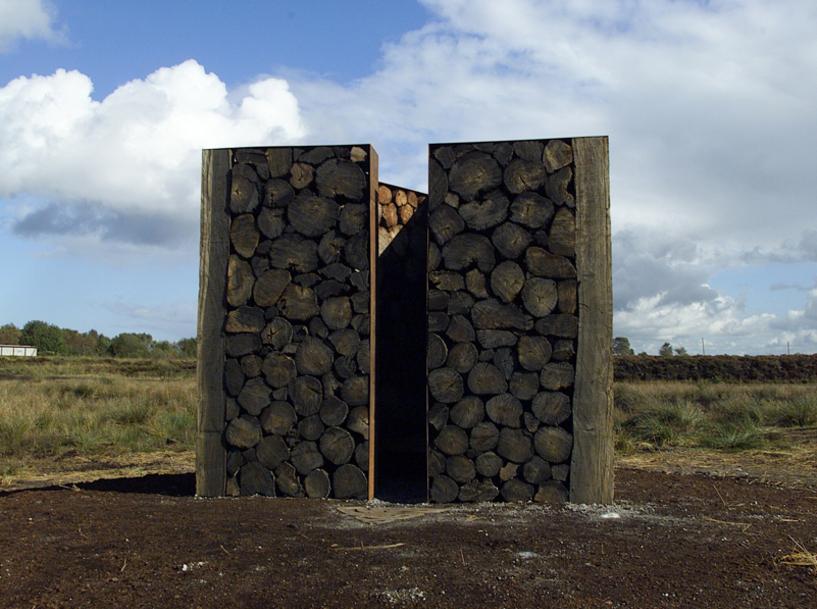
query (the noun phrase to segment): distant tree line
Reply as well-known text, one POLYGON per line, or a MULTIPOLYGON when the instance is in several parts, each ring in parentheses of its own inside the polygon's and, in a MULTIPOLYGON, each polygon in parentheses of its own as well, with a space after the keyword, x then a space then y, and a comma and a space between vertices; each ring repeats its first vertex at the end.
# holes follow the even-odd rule
POLYGON ((141 357, 171 358, 176 357, 196 357, 196 338, 184 338, 178 341, 156 340, 148 333, 121 333, 111 338, 94 330, 83 332, 61 327, 38 320, 32 320, 19 329, 13 324, 0 325, 0 344, 9 345, 28 345, 36 347, 41 354, 88 356, 141 357))
MULTIPOLYGON (((614 355, 622 356, 625 355, 635 355, 634 351, 631 347, 628 337, 615 337, 613 340, 612 350, 614 355)), ((684 356, 689 354, 683 346, 679 347, 674 347, 668 342, 664 342, 659 349, 658 355, 665 357, 669 357, 675 355, 684 356)), ((645 351, 638 354, 641 355, 648 355, 645 351)))

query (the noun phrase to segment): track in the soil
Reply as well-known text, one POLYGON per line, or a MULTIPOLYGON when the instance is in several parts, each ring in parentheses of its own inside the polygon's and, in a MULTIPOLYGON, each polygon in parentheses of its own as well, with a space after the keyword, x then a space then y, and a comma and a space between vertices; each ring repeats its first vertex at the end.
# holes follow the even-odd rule
POLYGON ((781 557, 794 549, 791 537, 817 550, 817 495, 807 490, 788 490, 737 480, 618 470, 618 505, 612 510, 553 509, 502 504, 457 507, 409 519, 367 524, 338 509, 351 504, 316 500, 268 500, 257 498, 199 500, 192 498, 192 475, 158 476, 83 484, 77 490, 59 489, 0 494, 0 608, 195 607, 514 607, 773 608, 814 606, 817 595, 817 573, 780 564, 781 557))

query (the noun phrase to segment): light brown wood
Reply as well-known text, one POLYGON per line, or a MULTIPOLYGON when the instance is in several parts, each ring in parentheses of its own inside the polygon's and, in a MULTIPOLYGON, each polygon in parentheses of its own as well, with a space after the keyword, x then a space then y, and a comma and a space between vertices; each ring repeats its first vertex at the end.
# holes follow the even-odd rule
POLYGON ((608 504, 613 501, 612 361, 612 286, 608 140, 605 136, 572 139, 576 171, 575 180, 577 223, 576 259, 577 263, 579 324, 573 410, 573 443, 570 480, 570 501, 576 503, 595 503, 608 504))
MULTIPOLYGON (((370 169, 369 178, 369 251, 370 297, 369 336, 373 338, 370 342, 369 362, 376 362, 376 325, 377 259, 379 254, 378 235, 378 218, 379 157, 373 146, 368 146, 369 152, 370 169)), ((371 365, 369 372, 369 452, 367 478, 367 495, 369 500, 374 499, 375 489, 375 472, 376 464, 375 460, 376 392, 376 366, 371 365)))
POLYGON ((225 316, 225 300, 230 222, 228 212, 229 190, 230 150, 203 150, 202 161, 202 190, 199 293, 197 357, 197 381, 200 395, 197 422, 196 471, 196 495, 209 497, 224 496, 226 488, 226 452, 221 439, 225 423, 225 399, 223 383, 224 361, 224 337, 222 329, 225 316))

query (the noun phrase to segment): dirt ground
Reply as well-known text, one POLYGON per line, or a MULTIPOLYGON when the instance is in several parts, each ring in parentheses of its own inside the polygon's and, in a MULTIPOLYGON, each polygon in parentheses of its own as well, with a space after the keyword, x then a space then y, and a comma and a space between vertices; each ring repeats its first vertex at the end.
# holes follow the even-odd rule
POLYGON ((817 572, 784 563, 784 556, 796 551, 795 542, 817 551, 817 492, 813 487, 789 488, 766 484, 747 476, 739 479, 618 468, 617 503, 613 508, 565 507, 497 504, 444 508, 311 500, 246 498, 210 500, 194 499, 192 474, 166 474, 0 494, 0 608, 160 607, 165 608, 383 607, 692 608, 806 608, 817 603, 817 572))

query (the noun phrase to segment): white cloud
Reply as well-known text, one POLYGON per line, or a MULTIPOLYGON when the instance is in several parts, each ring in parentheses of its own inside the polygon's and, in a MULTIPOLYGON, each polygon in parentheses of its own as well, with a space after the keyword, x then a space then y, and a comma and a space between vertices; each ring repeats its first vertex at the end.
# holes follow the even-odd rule
POLYGON ((49 41, 60 40, 60 34, 55 30, 54 21, 54 12, 48 4, 42 0, 0 0, 0 52, 7 51, 18 39, 43 39, 49 41))
MULTIPOLYGON (((22 196, 52 202, 52 213, 41 214, 42 228, 52 232, 69 232, 74 228, 82 229, 135 219, 166 218, 176 222, 198 218, 201 149, 292 141, 304 134, 298 104, 284 80, 268 78, 251 83, 235 101, 223 82, 192 59, 178 65, 157 70, 144 79, 125 83, 99 102, 92 98, 92 81, 81 72, 60 70, 49 76, 18 77, 0 89, 0 155, 0 197, 11 198, 22 196)), ((27 214, 23 225, 33 235, 38 227, 36 212, 27 214)))

